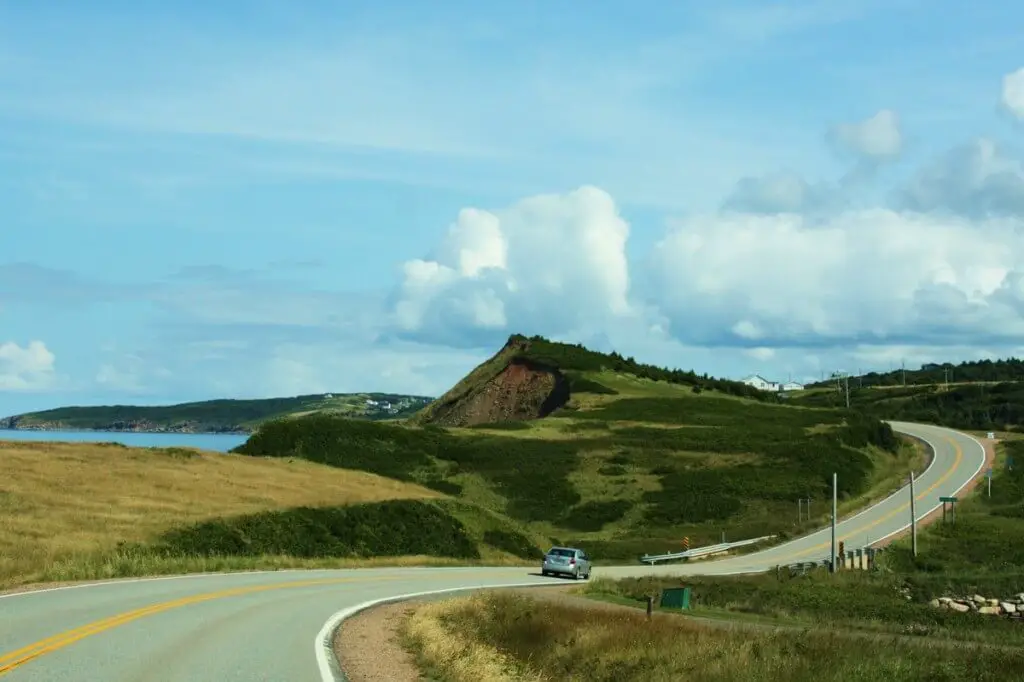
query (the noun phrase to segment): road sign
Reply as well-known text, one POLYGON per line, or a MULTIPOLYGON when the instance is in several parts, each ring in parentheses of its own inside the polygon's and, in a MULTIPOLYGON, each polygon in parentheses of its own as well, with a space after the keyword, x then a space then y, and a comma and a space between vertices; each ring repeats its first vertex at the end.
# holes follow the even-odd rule
POLYGON ((986 475, 990 478, 992 477, 993 473, 993 469, 990 467, 989 467, 986 472, 986 475))
POLYGON ((940 497, 940 501, 944 503, 955 503, 958 499, 954 496, 942 496, 944 497, 940 497))
POLYGON ((690 546, 690 542, 688 536, 684 537, 682 543, 684 550, 689 550, 690 546))

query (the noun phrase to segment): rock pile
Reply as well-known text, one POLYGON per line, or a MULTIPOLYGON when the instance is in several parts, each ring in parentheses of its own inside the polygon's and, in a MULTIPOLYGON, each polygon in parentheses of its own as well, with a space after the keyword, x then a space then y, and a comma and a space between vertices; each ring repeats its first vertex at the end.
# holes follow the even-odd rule
POLYGON ((969 597, 961 598, 941 597, 930 601, 931 606, 964 613, 971 612, 988 615, 1003 615, 1007 617, 1020 620, 1024 619, 1024 593, 1019 593, 1015 597, 1004 599, 989 598, 976 594, 969 597))

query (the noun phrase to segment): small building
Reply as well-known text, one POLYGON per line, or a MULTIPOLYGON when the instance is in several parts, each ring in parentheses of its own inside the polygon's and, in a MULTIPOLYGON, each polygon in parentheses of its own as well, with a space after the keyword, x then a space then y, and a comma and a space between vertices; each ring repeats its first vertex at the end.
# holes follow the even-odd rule
POLYGON ((747 377, 740 381, 743 383, 763 391, 776 391, 780 390, 779 384, 768 380, 756 374, 747 377))
POLYGON ((792 381, 788 381, 783 383, 780 390, 784 392, 793 391, 804 390, 804 385, 800 383, 792 381))

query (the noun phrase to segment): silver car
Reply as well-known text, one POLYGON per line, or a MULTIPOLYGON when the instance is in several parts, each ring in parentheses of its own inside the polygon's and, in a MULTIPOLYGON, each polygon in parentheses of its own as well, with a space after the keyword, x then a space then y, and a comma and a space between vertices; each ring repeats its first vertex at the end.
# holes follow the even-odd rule
POLYGON ((590 557, 581 549, 565 547, 554 547, 545 554, 541 570, 543 576, 554 575, 569 575, 575 580, 580 578, 589 579, 592 569, 590 557))

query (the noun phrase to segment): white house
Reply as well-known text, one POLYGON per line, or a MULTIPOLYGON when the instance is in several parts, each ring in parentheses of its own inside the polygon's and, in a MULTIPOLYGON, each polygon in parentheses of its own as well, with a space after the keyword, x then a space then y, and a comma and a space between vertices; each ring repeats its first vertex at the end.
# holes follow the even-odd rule
POLYGON ((779 384, 776 382, 769 381, 757 374, 746 377, 741 382, 763 391, 779 391, 779 384))
POLYGON ((747 377, 741 380, 743 383, 763 391, 783 392, 801 390, 805 387, 801 384, 793 381, 781 382, 770 381, 756 374, 747 377))

